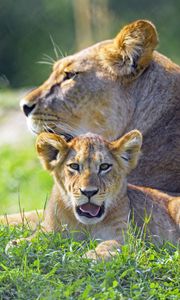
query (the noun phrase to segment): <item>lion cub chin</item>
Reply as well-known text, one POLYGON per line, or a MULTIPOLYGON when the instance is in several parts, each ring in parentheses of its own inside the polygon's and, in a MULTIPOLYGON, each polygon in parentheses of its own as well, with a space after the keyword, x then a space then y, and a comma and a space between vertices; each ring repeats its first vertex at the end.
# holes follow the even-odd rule
POLYGON ((52 133, 42 133, 38 136, 36 144, 38 155, 43 165, 53 176, 55 182, 52 194, 46 210, 42 228, 47 231, 63 231, 64 225, 70 230, 77 231, 77 239, 81 239, 85 238, 84 233, 88 233, 91 237, 103 241, 96 247, 95 251, 89 251, 86 256, 94 259, 100 257, 106 259, 115 254, 117 250, 124 241, 124 237, 127 229, 128 220, 130 209, 129 201, 127 197, 127 183, 126 178, 132 169, 134 169, 137 163, 142 142, 142 136, 139 131, 133 130, 122 137, 112 142, 106 141, 100 136, 95 134, 89 133, 75 137, 67 143, 64 138, 52 133))

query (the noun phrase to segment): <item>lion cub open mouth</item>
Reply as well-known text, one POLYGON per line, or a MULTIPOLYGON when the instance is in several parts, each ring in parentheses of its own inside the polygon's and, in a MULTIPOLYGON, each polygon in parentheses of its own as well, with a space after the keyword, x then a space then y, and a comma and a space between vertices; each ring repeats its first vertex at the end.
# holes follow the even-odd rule
POLYGON ((103 204, 100 206, 97 205, 92 203, 86 203, 82 205, 76 207, 76 211, 79 216, 83 216, 89 218, 99 218, 103 215, 105 210, 104 209, 104 204, 103 204))

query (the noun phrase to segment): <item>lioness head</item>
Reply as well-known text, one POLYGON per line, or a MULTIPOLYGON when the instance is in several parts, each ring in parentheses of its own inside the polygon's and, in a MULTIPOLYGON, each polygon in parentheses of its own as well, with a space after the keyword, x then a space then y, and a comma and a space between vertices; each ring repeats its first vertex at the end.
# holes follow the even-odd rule
POLYGON ((136 101, 141 99, 141 87, 137 95, 134 91, 133 84, 140 76, 149 65, 152 59, 153 51, 157 44, 157 35, 155 27, 151 22, 144 20, 139 20, 124 27, 114 39, 101 42, 81 51, 81 52, 64 58, 56 62, 49 78, 39 87, 30 92, 21 102, 22 109, 27 117, 28 125, 32 132, 38 134, 43 131, 51 132, 65 135, 67 139, 71 137, 88 132, 94 132, 112 140, 124 133, 126 128, 130 121, 136 106, 136 101))
POLYGON ((82 223, 87 224, 94 224, 101 221, 114 206, 117 205, 117 197, 122 199, 126 192, 126 176, 136 166, 142 142, 142 137, 140 131, 134 130, 112 142, 105 141, 101 136, 90 133, 76 137, 67 143, 63 138, 55 134, 49 133, 42 133, 38 136, 36 145, 38 154, 44 167, 52 173, 56 184, 59 190, 61 201, 63 201, 68 209, 72 209, 76 219, 82 223))

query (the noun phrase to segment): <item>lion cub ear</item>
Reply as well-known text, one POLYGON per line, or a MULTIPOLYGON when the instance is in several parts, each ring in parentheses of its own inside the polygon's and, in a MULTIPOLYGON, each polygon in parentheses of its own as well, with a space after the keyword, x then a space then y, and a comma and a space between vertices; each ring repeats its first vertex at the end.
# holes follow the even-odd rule
POLYGON ((133 130, 131 131, 115 141, 110 143, 110 147, 111 151, 117 158, 125 169, 128 174, 132 169, 136 167, 140 153, 141 148, 142 144, 142 134, 137 130, 133 130))
POLYGON ((61 137, 55 134, 49 133, 42 133, 37 137, 36 144, 36 149, 41 162, 45 169, 52 171, 59 161, 60 162, 64 158, 68 151, 69 147, 68 148, 68 143, 61 137))
POLYGON ((136 76, 140 74, 149 64, 152 58, 153 49, 154 50, 158 43, 158 38, 155 26, 149 21, 145 20, 138 20, 126 26, 125 26, 115 38, 113 44, 108 46, 105 50, 104 56, 105 60, 109 65, 113 73, 117 75, 124 76, 131 75, 136 76))

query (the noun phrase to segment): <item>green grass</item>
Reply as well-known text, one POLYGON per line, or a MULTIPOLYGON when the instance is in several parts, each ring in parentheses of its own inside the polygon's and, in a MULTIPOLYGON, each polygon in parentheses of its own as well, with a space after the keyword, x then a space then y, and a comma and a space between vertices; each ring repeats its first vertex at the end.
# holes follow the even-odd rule
POLYGON ((32 300, 37 299, 50 300, 54 299, 81 300, 114 300, 128 299, 144 300, 156 299, 163 300, 168 299, 176 300, 180 299, 180 287, 179 278, 180 274, 178 250, 173 246, 168 244, 158 248, 139 239, 134 237, 132 233, 129 233, 129 242, 121 248, 121 252, 109 262, 99 262, 97 263, 81 257, 85 252, 91 248, 95 247, 96 242, 90 241, 83 243, 76 242, 71 238, 64 239, 60 234, 45 234, 41 233, 34 239, 32 243, 23 242, 19 247, 11 249, 7 255, 4 251, 7 242, 11 239, 21 236, 27 236, 28 232, 26 228, 20 228, 0 227, 0 299, 25 299, 32 300))
POLYGON ((9 146, 5 146, 0 148, 0 155, 1 159, 0 170, 0 199, 1 203, 0 208, 0 214, 16 212, 20 211, 19 210, 19 203, 20 201, 21 208, 27 210, 43 208, 45 202, 47 198, 50 193, 52 186, 52 179, 48 173, 43 170, 38 159, 33 145, 29 144, 16 148, 9 146))

